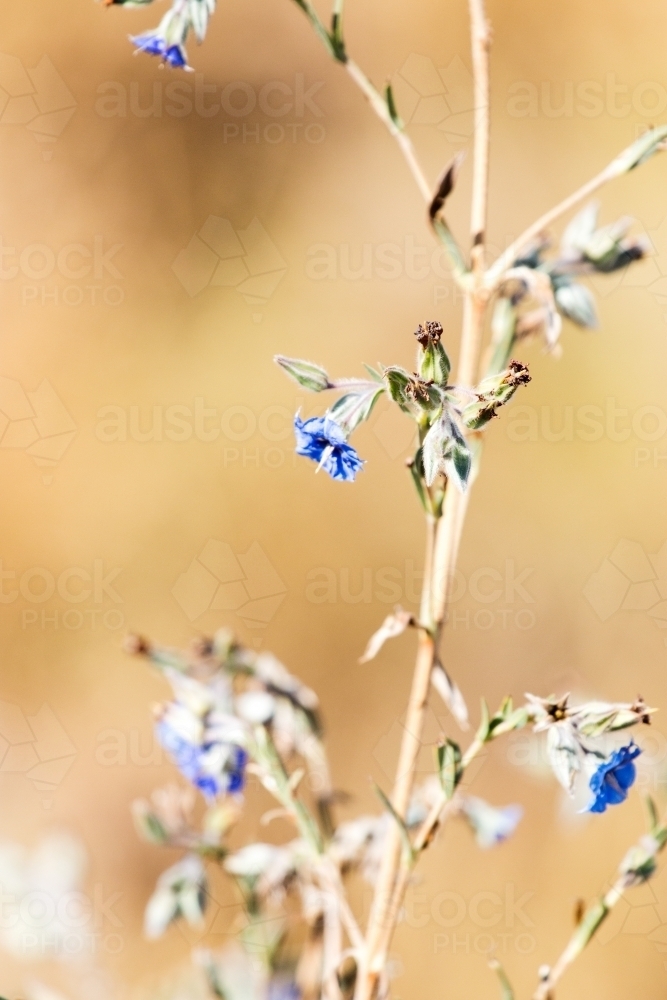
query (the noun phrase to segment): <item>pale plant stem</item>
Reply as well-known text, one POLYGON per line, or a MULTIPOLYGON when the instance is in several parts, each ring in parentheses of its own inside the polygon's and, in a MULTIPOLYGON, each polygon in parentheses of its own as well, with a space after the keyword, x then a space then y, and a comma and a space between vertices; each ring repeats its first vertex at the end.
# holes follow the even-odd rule
MULTIPOLYGON (((413 786, 426 715, 432 670, 437 660, 439 638, 446 618, 449 586, 459 545, 468 501, 450 485, 446 497, 444 510, 434 537, 429 529, 426 564, 431 572, 425 573, 421 618, 432 625, 432 633, 421 632, 391 804, 401 818, 405 816, 413 786), (424 616, 425 605, 429 616, 424 616)), ((476 114, 475 155, 471 217, 473 282, 466 292, 459 367, 458 384, 468 385, 474 382, 479 362, 487 297, 484 287, 484 250, 488 192, 489 82, 488 65, 489 33, 483 0, 470 0, 476 114)), ((404 891, 397 883, 401 856, 401 835, 395 823, 390 828, 373 901, 366 938, 367 946, 354 1000, 372 1000, 380 974, 386 963, 387 952, 400 907, 396 902, 395 890, 404 891)))

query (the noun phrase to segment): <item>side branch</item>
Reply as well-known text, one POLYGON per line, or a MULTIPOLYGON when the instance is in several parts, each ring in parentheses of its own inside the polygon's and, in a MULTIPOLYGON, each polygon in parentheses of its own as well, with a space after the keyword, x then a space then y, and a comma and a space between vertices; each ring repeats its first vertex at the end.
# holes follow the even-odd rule
POLYGON ((312 4, 307 0, 294 0, 307 17, 318 36, 331 56, 345 68, 358 87, 366 97, 372 109, 396 140, 422 196, 427 204, 431 202, 432 191, 417 159, 414 147, 399 118, 392 111, 387 100, 376 88, 355 62, 348 56, 342 33, 342 3, 338 0, 334 7, 331 33, 325 26, 312 4))

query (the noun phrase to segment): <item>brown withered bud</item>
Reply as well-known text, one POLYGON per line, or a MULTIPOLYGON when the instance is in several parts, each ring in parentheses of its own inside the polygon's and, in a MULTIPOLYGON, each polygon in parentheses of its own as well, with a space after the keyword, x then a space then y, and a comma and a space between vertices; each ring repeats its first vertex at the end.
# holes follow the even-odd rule
POLYGON ((528 368, 524 365, 516 360, 513 359, 508 362, 508 368, 510 375, 507 380, 509 384, 518 386, 528 384, 531 380, 528 368))
POLYGON ((639 721, 643 724, 651 725, 651 719, 650 714, 647 710, 647 707, 643 697, 639 694, 631 707, 631 711, 635 712, 639 717, 639 721))
POLYGON ((441 323, 437 321, 426 321, 425 324, 420 324, 414 334, 421 346, 425 349, 431 344, 435 345, 439 343, 443 333, 443 328, 441 323))
POLYGON ((421 378, 415 373, 414 378, 406 385, 405 390, 406 395, 418 403, 421 401, 426 403, 429 399, 429 395, 428 388, 434 384, 432 380, 427 381, 421 378))

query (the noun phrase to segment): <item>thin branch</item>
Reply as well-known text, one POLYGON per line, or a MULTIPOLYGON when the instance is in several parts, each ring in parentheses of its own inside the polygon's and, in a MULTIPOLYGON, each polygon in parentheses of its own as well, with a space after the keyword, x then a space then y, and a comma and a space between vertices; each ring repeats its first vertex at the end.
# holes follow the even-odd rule
POLYGON ((543 215, 525 230, 503 253, 487 272, 485 282, 488 291, 493 291, 503 278, 505 272, 515 261, 526 246, 559 218, 582 202, 609 181, 633 169, 650 156, 652 152, 665 148, 665 137, 667 129, 663 126, 651 130, 627 147, 609 164, 598 174, 576 191, 543 215))
POLYGON ((330 55, 338 62, 345 66, 348 73, 365 96, 373 110, 397 142, 425 202, 430 203, 432 196, 432 190, 418 162, 412 142, 402 126, 392 117, 385 99, 359 67, 347 54, 342 35, 342 0, 335 0, 332 33, 329 32, 309 0, 294 0, 306 15, 330 55))
POLYGON ((627 890, 646 881, 653 873, 655 866, 655 857, 667 846, 667 816, 626 856, 621 865, 619 875, 609 890, 589 907, 554 966, 546 972, 533 996, 533 1000, 549 1000, 553 995, 553 990, 564 974, 591 941, 610 912, 624 895, 627 890))
MULTIPOLYGON (((401 818, 405 816, 413 786, 426 716, 432 671, 437 657, 438 640, 446 617, 448 585, 438 590, 437 583, 450 580, 458 549, 467 503, 450 483, 445 500, 445 508, 434 537, 429 530, 426 565, 433 568, 423 587, 423 604, 428 604, 434 625, 434 635, 421 632, 392 799, 393 808, 401 818)), ((459 365, 459 384, 472 384, 479 364, 485 310, 488 297, 483 287, 485 233, 488 195, 489 87, 488 63, 490 32, 485 15, 484 0, 469 0, 470 6, 477 125, 475 134, 472 205, 471 213, 473 285, 467 288, 459 365)), ((376 888, 367 933, 367 955, 358 980, 356 1000, 371 1000, 386 960, 386 949, 398 913, 392 902, 400 875, 401 843, 397 825, 391 825, 376 888)))

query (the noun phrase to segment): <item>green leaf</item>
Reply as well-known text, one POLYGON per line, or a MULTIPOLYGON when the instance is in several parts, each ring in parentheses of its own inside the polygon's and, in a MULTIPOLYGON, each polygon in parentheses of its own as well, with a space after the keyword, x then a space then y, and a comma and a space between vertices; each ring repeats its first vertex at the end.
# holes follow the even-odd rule
POLYGON ((402 131, 405 127, 397 109, 391 83, 387 83, 385 90, 385 100, 387 105, 387 109, 391 120, 397 130, 402 131))
POLYGON ((647 810, 649 822, 649 832, 652 833, 660 827, 660 820, 657 808, 655 802, 651 796, 647 794, 645 797, 645 802, 647 810))
POLYGON ((611 176, 616 176, 634 169, 643 163, 662 147, 667 139, 667 125, 663 125, 648 130, 629 147, 620 154, 610 165, 608 169, 611 176))
POLYGON ((432 513, 430 501, 424 487, 423 472, 422 450, 420 448, 417 452, 414 459, 409 463, 408 467, 419 498, 425 512, 430 514, 432 513))
POLYGON ((490 716, 488 706, 485 699, 481 698, 481 713, 480 724, 476 733, 475 737, 476 741, 485 742, 488 740, 490 732, 490 716))
POLYGON ((304 360, 288 358, 281 355, 276 355, 273 360, 280 366, 301 386, 313 392, 319 392, 331 388, 332 384, 329 379, 326 371, 320 366, 304 360))
POLYGON ((407 391, 409 386, 413 381, 412 376, 404 369, 397 366, 390 366, 384 370, 383 376, 392 400, 397 403, 404 412, 412 414, 411 401, 407 391))
POLYGON ((501 992, 501 1000, 514 1000, 514 992, 508 978, 501 965, 497 959, 492 959, 489 963, 490 968, 496 972, 500 984, 501 992))
POLYGON ((492 376, 505 370, 511 355, 515 338, 517 315, 517 311, 509 297, 502 296, 497 299, 494 307, 491 324, 492 334, 492 356, 487 375, 492 376))
POLYGON ((470 450, 465 442, 457 442, 452 449, 451 457, 445 461, 445 469, 449 478, 453 478, 457 486, 461 492, 465 492, 472 467, 472 456, 470 450))
POLYGON ((451 799, 463 775, 463 770, 461 765, 462 757, 460 747, 453 741, 448 739, 437 748, 438 771, 442 788, 447 800, 451 799))
POLYGON ((386 809, 397 823, 403 843, 405 853, 410 862, 414 861, 415 855, 414 849, 411 842, 408 830, 403 819, 399 816, 390 800, 385 794, 378 784, 373 783, 376 793, 386 809))
POLYGON ((371 366, 363 362, 363 366, 369 374, 373 380, 379 383, 383 383, 382 373, 381 372, 382 370, 378 371, 371 366))
POLYGON ((385 391, 384 385, 378 385, 374 384, 360 390, 347 393, 338 399, 327 412, 339 424, 346 434, 350 434, 360 424, 368 419, 376 402, 385 391))

